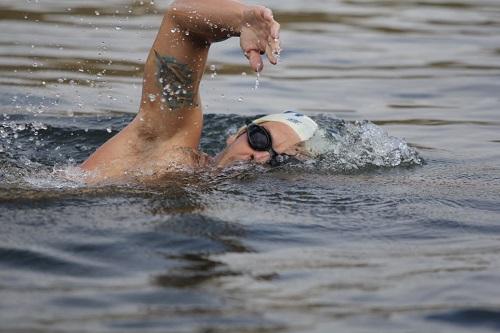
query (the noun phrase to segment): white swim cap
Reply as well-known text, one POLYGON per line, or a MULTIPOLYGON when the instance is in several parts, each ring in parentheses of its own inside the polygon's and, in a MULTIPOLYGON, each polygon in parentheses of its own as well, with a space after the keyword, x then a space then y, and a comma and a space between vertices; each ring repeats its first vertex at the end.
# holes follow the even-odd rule
MULTIPOLYGON (((317 123, 309 117, 303 114, 293 111, 286 111, 282 113, 268 115, 257 119, 252 122, 258 124, 273 121, 283 123, 287 125, 294 130, 294 131, 299 137, 301 141, 305 141, 311 138, 314 134, 318 128, 317 123)), ((237 134, 238 137, 246 128, 246 126, 240 128, 237 134)))

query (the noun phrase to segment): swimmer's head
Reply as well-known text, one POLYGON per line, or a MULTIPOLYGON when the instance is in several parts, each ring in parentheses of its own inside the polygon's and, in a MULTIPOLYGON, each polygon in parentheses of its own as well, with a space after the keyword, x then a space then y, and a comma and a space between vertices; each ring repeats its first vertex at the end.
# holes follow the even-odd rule
POLYGON ((281 159, 290 157, 298 157, 304 154, 300 144, 310 139, 318 129, 318 125, 309 117, 300 113, 291 111, 287 111, 283 113, 267 115, 252 121, 240 128, 236 134, 231 136, 227 140, 227 146, 216 158, 216 163, 218 167, 224 167, 239 161, 252 161, 256 163, 263 164, 269 163, 273 165, 281 159), (263 139, 265 145, 267 133, 271 139, 272 145, 267 149, 260 149, 259 145, 263 139), (253 142, 253 134, 259 142, 253 142))

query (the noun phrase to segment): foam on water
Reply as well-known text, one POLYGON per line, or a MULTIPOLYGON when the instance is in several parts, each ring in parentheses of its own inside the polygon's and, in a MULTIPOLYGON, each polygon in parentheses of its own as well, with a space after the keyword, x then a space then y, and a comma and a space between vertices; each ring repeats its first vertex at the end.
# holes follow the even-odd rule
MULTIPOLYGON (((2 183, 20 183, 37 188, 58 188, 82 186, 85 175, 76 166, 89 156, 91 152, 113 135, 128 122, 128 117, 120 117, 96 120, 87 118, 73 118, 69 120, 59 117, 49 117, 14 116, 0 123, 0 167, 2 183)), ((303 163, 285 165, 284 168, 302 168, 309 173, 314 171, 339 173, 376 167, 389 167, 421 165, 423 161, 415 149, 409 146, 403 139, 391 136, 382 128, 368 121, 348 122, 341 119, 324 116, 314 117, 320 125, 320 130, 309 140, 305 144, 305 149, 312 156, 303 163)), ((206 116, 205 126, 201 149, 211 154, 215 154, 223 149, 226 134, 235 128, 235 124, 243 124, 245 118, 235 115, 211 115, 206 116)), ((231 168, 230 174, 244 170, 254 170, 241 165, 231 168)))
POLYGON ((52 189, 75 188, 80 188, 85 186, 86 173, 83 170, 76 166, 65 166, 59 167, 55 166, 51 172, 43 172, 37 175, 29 174, 22 179, 33 188, 52 189))
POLYGON ((313 167, 335 171, 347 171, 358 170, 370 167, 388 167, 421 165, 423 160, 415 149, 409 146, 404 139, 391 136, 384 129, 368 121, 347 122, 340 119, 329 119, 324 117, 319 119, 322 126, 311 139, 305 143, 306 150, 315 156, 313 167))

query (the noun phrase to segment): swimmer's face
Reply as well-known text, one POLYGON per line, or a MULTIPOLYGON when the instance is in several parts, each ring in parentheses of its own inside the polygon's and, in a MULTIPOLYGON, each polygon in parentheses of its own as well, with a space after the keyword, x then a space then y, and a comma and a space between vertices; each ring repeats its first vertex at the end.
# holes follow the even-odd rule
MULTIPOLYGON (((269 152, 265 151, 258 151, 251 148, 248 142, 246 130, 237 137, 235 136, 230 136, 227 140, 227 145, 225 149, 216 156, 215 162, 218 167, 225 167, 240 161, 247 161, 262 164, 268 163, 271 157, 269 152)), ((273 149, 279 154, 297 155, 298 151, 297 145, 300 141, 299 137, 290 127, 285 124, 277 122, 267 122, 260 125, 266 128, 271 135, 273 143, 273 149)))

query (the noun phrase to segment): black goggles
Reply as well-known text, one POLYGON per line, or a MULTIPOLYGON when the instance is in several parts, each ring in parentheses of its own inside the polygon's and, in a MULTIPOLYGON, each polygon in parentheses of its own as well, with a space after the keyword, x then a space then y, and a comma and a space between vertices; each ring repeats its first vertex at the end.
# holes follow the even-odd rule
POLYGON ((246 127, 248 142, 251 148, 257 151, 267 151, 270 155, 270 159, 268 163, 272 166, 278 166, 284 164, 288 162, 292 159, 292 156, 285 154, 279 154, 273 149, 272 144, 272 138, 268 130, 262 126, 259 125, 252 122, 247 122, 247 129, 246 127))

